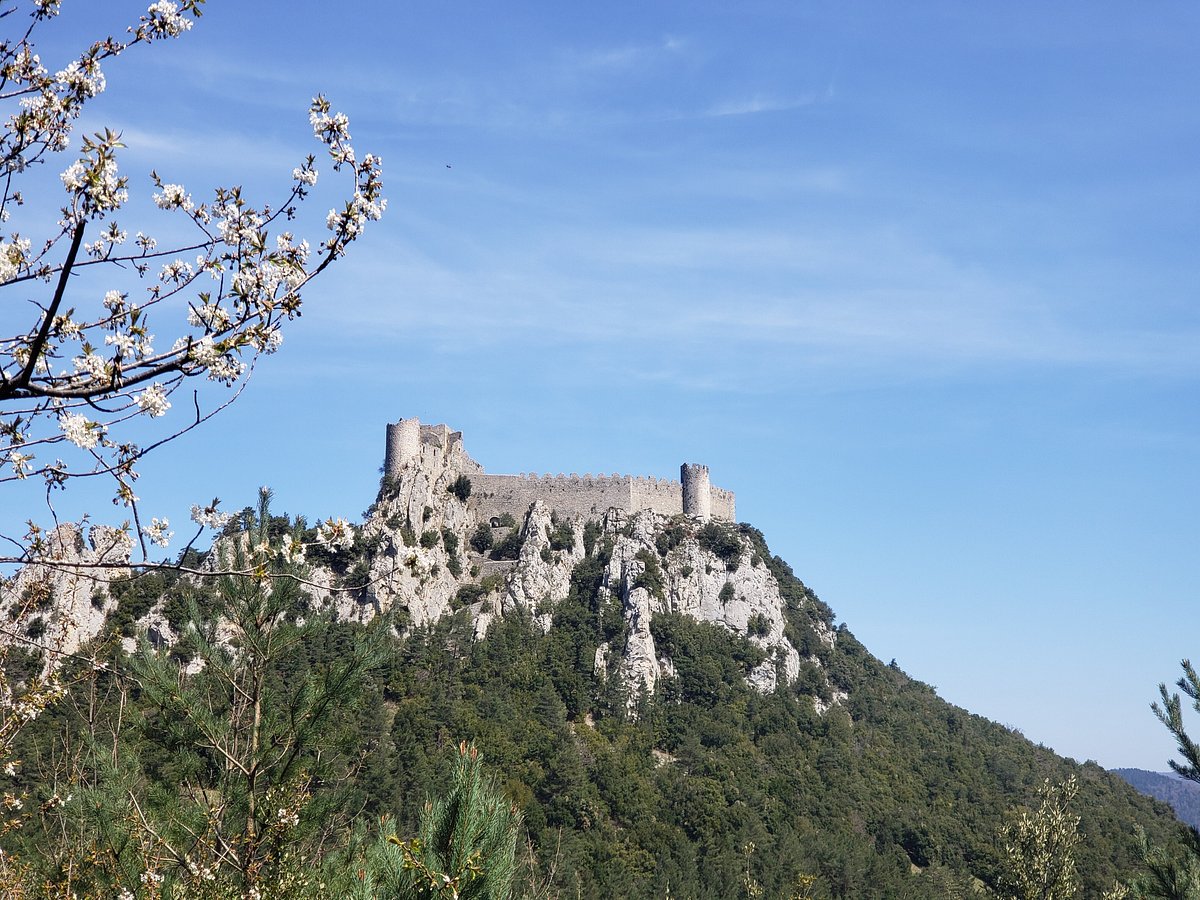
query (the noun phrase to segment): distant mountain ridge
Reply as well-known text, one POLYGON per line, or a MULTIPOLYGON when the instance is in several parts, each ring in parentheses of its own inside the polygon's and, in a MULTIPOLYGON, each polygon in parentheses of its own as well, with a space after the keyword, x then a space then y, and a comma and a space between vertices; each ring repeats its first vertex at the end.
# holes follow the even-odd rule
POLYGON ((1183 778, 1173 773, 1161 773, 1133 768, 1111 769, 1142 794, 1163 801, 1172 807, 1181 821, 1194 828, 1200 828, 1200 784, 1183 778))

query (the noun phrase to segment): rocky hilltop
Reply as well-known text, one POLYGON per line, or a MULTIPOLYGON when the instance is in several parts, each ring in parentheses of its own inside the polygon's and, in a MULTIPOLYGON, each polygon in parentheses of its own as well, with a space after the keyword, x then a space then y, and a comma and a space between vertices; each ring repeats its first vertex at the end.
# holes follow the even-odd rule
MULTIPOLYGON (((746 674, 750 685, 762 692, 795 680, 805 662, 809 677, 823 681, 818 645, 831 648, 838 637, 815 597, 812 610, 790 609, 764 551, 745 530, 710 513, 707 503, 693 505, 699 514, 662 512, 684 495, 689 485, 617 476, 601 480, 604 487, 642 487, 642 492, 596 493, 597 479, 490 476, 465 451, 461 435, 441 425, 417 427, 417 440, 401 451, 391 445, 380 491, 348 550, 313 549, 309 556, 308 591, 314 608, 332 610, 341 621, 365 622, 381 614, 391 616, 399 631, 427 625, 452 612, 467 609, 479 639, 497 619, 519 612, 549 630, 556 602, 568 596, 576 568, 590 558, 597 567, 597 593, 606 615, 623 623, 594 653, 596 674, 626 681, 631 702, 674 672, 674 661, 657 647, 650 622, 665 612, 715 624, 759 648, 762 658, 746 674), (596 497, 612 499, 614 505, 601 509, 596 497)), ((31 620, 39 638, 70 653, 99 634, 116 604, 111 587, 127 571, 130 549, 128 536, 116 529, 92 527, 89 546, 76 526, 64 525, 47 537, 54 563, 26 568, 2 588, 0 616, 33 599, 37 613, 31 620)), ((135 625, 157 645, 171 645, 176 639, 161 598, 136 614, 135 625)), ((704 480, 693 492, 709 490, 705 466, 683 466, 684 477, 700 472, 704 480)), ((819 707, 837 699, 840 692, 826 684, 816 700, 819 707)), ((732 510, 732 493, 713 488, 720 509, 732 510)), ((232 531, 218 541, 206 565, 212 567, 223 543, 236 539, 232 531)))
MULTIPOLYGON (((755 547, 734 524, 702 516, 609 508, 592 517, 580 512, 566 486, 560 504, 538 497, 517 513, 497 516, 496 496, 487 491, 481 468, 464 450, 461 437, 435 425, 414 455, 391 469, 358 535, 360 566, 324 583, 353 587, 356 576, 364 586, 360 591, 327 592, 320 601, 335 606, 341 618, 362 619, 398 611, 410 625, 424 625, 465 606, 481 638, 493 621, 519 609, 549 629, 555 602, 567 596, 575 568, 589 556, 603 561, 599 585, 603 603, 619 611, 626 625, 620 645, 601 645, 594 660, 598 672, 627 679, 634 686, 652 692, 662 675, 672 673, 672 660, 658 652, 649 623, 657 613, 677 613, 714 624, 749 639, 763 651, 764 660, 750 671, 749 682, 764 692, 798 676, 802 655, 787 635, 786 606, 778 582, 755 547)), ((827 622, 817 622, 818 639, 831 645, 836 638, 827 622)))
MULTIPOLYGON (((1171 846, 1177 825, 1167 812, 1094 764, 1065 760, 1011 730, 946 703, 929 687, 874 657, 748 525, 733 523, 733 493, 709 486, 704 466, 684 466, 679 482, 623 476, 507 476, 487 474, 449 428, 408 422, 390 429, 381 490, 360 524, 330 521, 315 529, 270 513, 267 502, 233 519, 208 552, 184 551, 176 568, 131 572, 127 537, 119 530, 63 526, 45 537, 45 561, 0 584, 0 620, 22 624, 22 640, 89 654, 65 664, 101 680, 116 679, 139 632, 152 645, 140 659, 177 662, 202 686, 211 672, 198 645, 238 656, 219 572, 237 566, 238 552, 255 554, 265 570, 298 574, 303 582, 281 581, 289 643, 271 675, 286 686, 321 684, 355 646, 380 646, 380 660, 335 718, 336 770, 355 773, 348 798, 367 816, 394 816, 402 833, 413 833, 427 800, 446 790, 446 749, 465 739, 479 741, 539 852, 555 863, 561 896, 630 898, 764 896, 959 898, 1000 886, 1004 863, 998 837, 1015 807, 1034 803, 1043 784, 1077 779, 1082 896, 1098 896, 1137 869, 1139 825, 1155 846, 1171 846)), ((122 704, 118 721, 141 721, 137 749, 149 776, 175 789, 181 759, 203 760, 204 744, 162 732, 158 716, 129 716, 122 704)), ((30 744, 59 747, 64 719, 48 722, 30 744)), ((12 677, 25 677, 39 663, 10 654, 12 677)))

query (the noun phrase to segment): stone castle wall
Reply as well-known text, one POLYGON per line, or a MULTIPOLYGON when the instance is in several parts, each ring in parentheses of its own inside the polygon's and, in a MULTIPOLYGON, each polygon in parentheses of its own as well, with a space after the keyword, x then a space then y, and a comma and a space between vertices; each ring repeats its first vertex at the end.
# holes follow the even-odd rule
POLYGON ((731 522, 736 521, 736 505, 734 492, 720 488, 710 486, 711 508, 711 514, 713 518, 726 520, 731 522))
POLYGON ((472 484, 471 502, 483 520, 509 513, 520 521, 534 500, 542 500, 561 517, 581 521, 600 518, 609 508, 632 510, 629 476, 571 476, 505 475, 479 473, 471 476, 472 484))
MULTIPOLYGON (((707 466, 687 464, 681 467, 681 481, 624 475, 516 475, 488 474, 463 452, 458 459, 472 483, 470 503, 482 522, 508 513, 520 521, 535 500, 541 500, 560 517, 578 521, 597 519, 611 508, 632 512, 647 509, 666 515, 689 514, 736 522, 734 493, 709 485, 707 466)), ((461 448, 462 434, 442 425, 424 425, 414 418, 387 425, 384 475, 399 479, 406 465, 445 460, 454 448, 461 448)))
POLYGON ((683 501, 683 488, 680 482, 664 479, 635 477, 630 479, 630 491, 631 499, 629 509, 633 510, 648 509, 667 515, 675 515, 684 512, 683 501))

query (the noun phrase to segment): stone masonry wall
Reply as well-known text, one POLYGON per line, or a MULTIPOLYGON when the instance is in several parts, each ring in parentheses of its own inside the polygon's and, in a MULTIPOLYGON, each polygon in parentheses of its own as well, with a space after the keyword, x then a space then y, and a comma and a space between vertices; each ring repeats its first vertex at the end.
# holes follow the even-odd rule
POLYGON ((500 475, 481 473, 472 475, 472 501, 482 521, 509 512, 519 521, 535 500, 542 500, 561 517, 581 521, 599 517, 610 508, 632 510, 629 476, 577 476, 500 475))
POLYGON ((736 508, 734 492, 710 485, 711 505, 711 514, 713 518, 736 522, 736 508))
MULTIPOLYGON (((540 499, 561 518, 580 521, 599 518, 608 510, 614 508, 631 513, 645 508, 669 516, 684 512, 684 487, 680 481, 623 475, 516 475, 488 474, 462 450, 462 433, 452 431, 445 425, 425 425, 413 417, 388 426, 384 473, 395 478, 409 465, 425 468, 438 465, 453 456, 456 467, 472 480, 471 504, 481 522, 508 513, 521 520, 534 502, 540 499)), ((709 486, 711 517, 736 522, 733 492, 709 486)), ((703 470, 707 482, 707 468, 694 466, 703 470)))
POLYGON ((666 515, 676 515, 683 513, 683 490, 680 482, 664 479, 635 477, 631 479, 631 511, 647 509, 666 515))

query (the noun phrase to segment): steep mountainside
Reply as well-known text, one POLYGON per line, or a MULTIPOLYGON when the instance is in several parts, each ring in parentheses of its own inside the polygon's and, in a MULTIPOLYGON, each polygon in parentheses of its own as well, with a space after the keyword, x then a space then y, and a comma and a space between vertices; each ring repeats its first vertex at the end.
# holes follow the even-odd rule
MULTIPOLYGON (((366 815, 395 814, 402 828, 412 828, 427 796, 444 788, 451 763, 446 748, 474 739, 524 818, 534 847, 562 897, 734 897, 760 886, 767 896, 785 896, 804 883, 814 897, 959 897, 995 880, 1001 859, 997 832, 1009 809, 1031 801, 1041 783, 1078 777, 1082 877, 1089 896, 1135 868, 1137 824, 1157 843, 1171 843, 1175 826, 1169 811, 1093 764, 1078 765, 938 698, 932 689, 873 657, 749 526, 644 510, 562 518, 541 498, 517 516, 480 516, 469 473, 480 471, 457 443, 428 444, 384 483, 350 550, 310 545, 302 620, 326 623, 299 642, 278 678, 300 684, 382 620, 393 629, 394 648, 359 700, 342 712, 339 743, 354 763, 355 781, 341 801, 366 815)), ((120 663, 120 638, 145 630, 182 666, 194 671, 193 633, 221 635, 221 608, 214 581, 159 571, 116 583, 76 583, 96 570, 71 571, 72 560, 94 553, 71 531, 55 574, 30 570, 4 588, 0 615, 37 583, 42 630, 71 626, 76 643, 120 663)), ((197 753, 169 729, 148 730, 137 752, 150 782, 174 785, 181 765, 197 753)), ((186 565, 219 568, 240 531, 235 522, 209 555, 188 554, 186 565)), ((54 736, 52 722, 31 731, 28 758, 54 736)), ((282 518, 270 526, 281 537, 290 525, 282 518)))
POLYGON ((1200 784, 1182 778, 1172 773, 1160 773, 1137 769, 1122 768, 1113 770, 1141 793, 1170 805, 1180 820, 1193 828, 1200 828, 1200 784))

